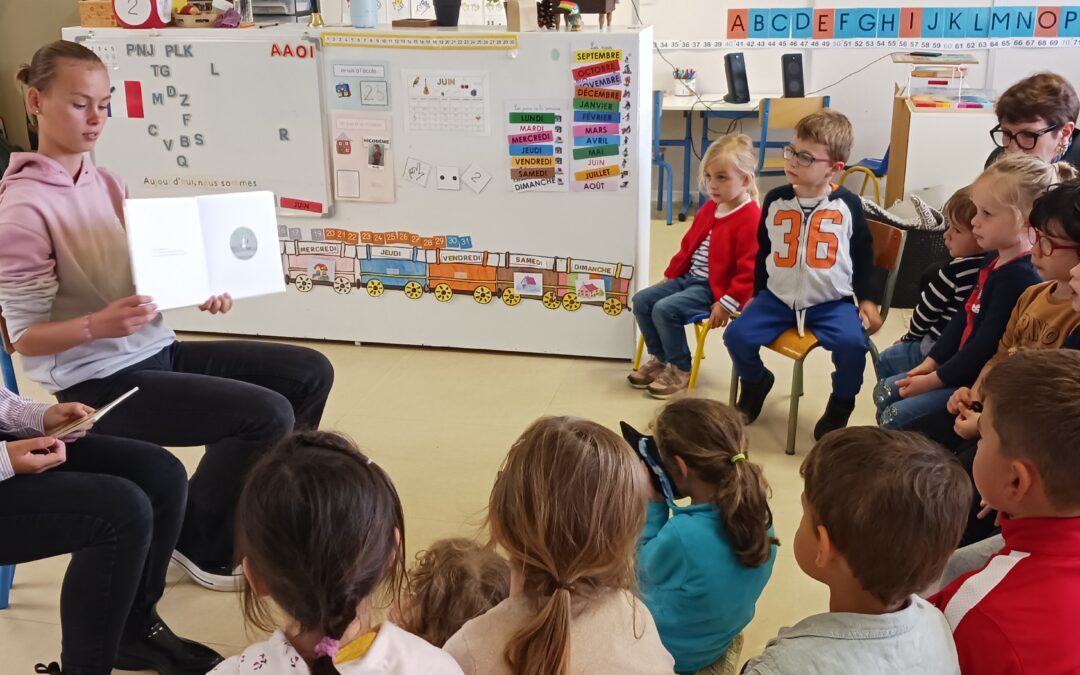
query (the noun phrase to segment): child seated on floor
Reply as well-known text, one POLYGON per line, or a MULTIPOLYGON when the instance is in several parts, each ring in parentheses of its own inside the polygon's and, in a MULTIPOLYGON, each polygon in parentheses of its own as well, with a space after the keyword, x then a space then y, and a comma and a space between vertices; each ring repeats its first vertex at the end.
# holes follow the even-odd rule
POLYGON ((882 351, 875 366, 876 376, 881 380, 909 371, 923 361, 951 318, 967 299, 974 287, 985 254, 975 240, 972 228, 976 207, 970 198, 972 186, 965 186, 953 194, 943 207, 946 223, 943 239, 952 259, 936 270, 922 290, 919 301, 913 311, 908 332, 895 344, 882 351))
POLYGON ((944 612, 954 636, 963 674, 1080 673, 1080 653, 1074 638, 1080 623, 1080 454, 1075 450, 1080 431, 1080 353, 1072 350, 1025 351, 1006 358, 988 374, 982 388, 983 410, 979 423, 981 436, 973 467, 976 488, 988 507, 998 511, 1005 545, 980 571, 962 575, 929 600, 944 612))
POLYGON ((636 540, 644 524, 647 479, 635 452, 615 433, 594 422, 574 417, 547 417, 532 423, 511 447, 490 495, 487 518, 493 543, 507 553, 511 571, 510 597, 465 625, 443 645, 468 675, 578 675, 584 673, 631 675, 671 675, 675 663, 661 641, 648 608, 635 597, 634 558, 636 540))
POLYGON ((283 673, 322 675, 461 675, 461 670, 448 654, 391 623, 375 623, 374 608, 383 592, 396 599, 406 578, 404 564, 405 537, 403 509, 391 478, 347 439, 334 433, 309 431, 286 437, 251 469, 239 501, 236 529, 245 582, 242 604, 247 623, 272 633, 270 640, 247 647, 241 655, 231 657, 211 672, 219 675, 283 673))
POLYGON ((645 528, 640 536, 637 569, 641 596, 655 619, 662 642, 675 659, 676 672, 681 674, 720 675, 729 646, 754 617, 756 603, 771 575, 776 553, 776 541, 772 532, 772 514, 768 504, 769 488, 760 466, 748 460, 748 441, 738 410, 717 401, 701 398, 683 398, 666 405, 654 423, 656 447, 666 474, 671 477, 677 492, 692 499, 688 507, 669 503, 654 487, 648 503, 645 528))
POLYGON ((740 134, 723 136, 710 145, 700 163, 700 187, 711 198, 701 207, 664 274, 665 280, 636 293, 631 304, 651 359, 628 377, 630 384, 660 398, 666 398, 688 387, 692 360, 686 337, 685 323, 693 316, 708 312, 710 328, 725 326, 749 299, 752 292, 757 241, 757 225, 760 218, 755 177, 757 155, 748 136, 740 134))
POLYGON ((917 595, 938 579, 960 536, 972 490, 961 467, 943 448, 918 435, 863 426, 830 433, 815 446, 803 463, 803 516, 794 540, 794 557, 804 573, 830 587, 829 613, 809 617, 770 640, 762 654, 748 662, 743 672, 748 675, 862 675, 959 674, 956 651, 943 614, 917 595))
POLYGON ((407 595, 395 606, 390 618, 397 625, 436 646, 440 647, 469 620, 481 615, 507 598, 509 594, 510 572, 508 563, 493 551, 470 539, 452 538, 437 541, 426 550, 417 555, 417 561, 410 573, 410 587, 407 595))

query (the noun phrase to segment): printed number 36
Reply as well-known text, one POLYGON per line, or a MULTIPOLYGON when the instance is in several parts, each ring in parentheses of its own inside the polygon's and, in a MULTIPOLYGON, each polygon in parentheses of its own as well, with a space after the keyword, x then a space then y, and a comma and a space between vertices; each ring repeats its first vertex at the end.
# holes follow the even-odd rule
MULTIPOLYGON (((806 240, 806 259, 808 267, 816 269, 829 269, 835 264, 839 242, 836 233, 821 230, 823 224, 836 224, 842 222, 842 214, 834 210, 821 210, 813 213, 811 217, 806 240)), ((787 248, 783 253, 775 250, 773 258, 775 265, 780 268, 794 267, 798 261, 798 251, 803 221, 803 212, 791 210, 777 211, 772 226, 785 228, 783 238, 787 248)))

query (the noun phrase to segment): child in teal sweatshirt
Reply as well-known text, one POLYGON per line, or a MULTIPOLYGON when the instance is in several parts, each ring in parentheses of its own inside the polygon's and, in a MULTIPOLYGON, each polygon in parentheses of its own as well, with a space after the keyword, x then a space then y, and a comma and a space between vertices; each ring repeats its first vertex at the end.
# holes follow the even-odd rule
POLYGON ((723 661, 728 647, 754 616, 756 602, 772 573, 777 541, 772 532, 772 515, 767 502, 768 488, 760 466, 748 461, 743 424, 736 409, 708 399, 687 398, 673 402, 662 410, 654 425, 660 460, 679 492, 692 500, 685 508, 669 502, 656 492, 648 504, 646 524, 639 542, 637 573, 644 601, 657 624, 662 642, 674 658, 679 675, 719 672, 711 667, 723 661))

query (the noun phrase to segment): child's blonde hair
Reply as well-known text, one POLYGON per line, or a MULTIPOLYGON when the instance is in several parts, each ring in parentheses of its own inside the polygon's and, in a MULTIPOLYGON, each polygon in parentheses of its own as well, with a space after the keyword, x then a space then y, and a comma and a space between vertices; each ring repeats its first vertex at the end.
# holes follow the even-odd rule
POLYGON ((740 413, 732 407, 714 400, 688 397, 672 402, 662 409, 654 423, 656 443, 666 470, 670 474, 676 472, 675 456, 680 458, 715 490, 711 501, 723 513, 723 527, 741 564, 746 567, 757 567, 767 562, 772 554, 771 546, 780 542, 769 533, 773 518, 768 504, 769 488, 761 467, 747 459, 748 443, 740 413))
POLYGON ((729 134, 720 137, 710 144, 699 164, 699 181, 700 189, 703 193, 707 192, 707 182, 705 176, 706 171, 714 170, 718 165, 727 167, 734 171, 750 178, 748 193, 752 199, 757 200, 759 196, 756 180, 757 154, 750 137, 744 134, 729 134))
POLYGON ((540 611, 507 643, 505 658, 517 675, 565 675, 569 672, 571 605, 572 597, 590 597, 607 590, 635 590, 634 548, 645 520, 646 480, 638 456, 618 435, 597 423, 574 417, 546 417, 533 422, 512 446, 491 494, 487 519, 493 542, 506 551, 513 569, 521 572, 525 594, 540 611))
POLYGON ((481 615, 508 597, 510 584, 510 569, 508 563, 493 551, 469 539, 452 538, 438 541, 417 555, 415 567, 410 572, 411 582, 410 589, 397 608, 394 621, 404 629, 422 638, 439 648, 468 621, 481 615))
POLYGON ((1019 223, 1027 221, 1034 202, 1053 185, 1073 179, 1078 175, 1076 169, 1066 162, 1047 163, 1037 156, 1020 153, 1003 153, 999 159, 986 168, 976 180, 974 184, 990 182, 993 186, 993 193, 997 202, 1001 205, 1012 209, 1019 223))

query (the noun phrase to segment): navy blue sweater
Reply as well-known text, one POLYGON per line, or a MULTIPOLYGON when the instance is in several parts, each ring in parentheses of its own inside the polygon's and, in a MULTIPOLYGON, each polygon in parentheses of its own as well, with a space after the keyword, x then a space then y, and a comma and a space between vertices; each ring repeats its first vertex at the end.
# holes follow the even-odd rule
MULTIPOLYGON (((974 315, 972 333, 961 348, 961 341, 969 319, 963 307, 954 314, 928 355, 940 365, 937 372, 943 384, 948 387, 971 386, 976 380, 982 368, 995 353, 1015 305, 1020 296, 1028 287, 1041 281, 1028 255, 1024 255, 990 271, 982 290, 978 312, 974 315)), ((993 266, 997 261, 998 255, 989 256, 983 267, 993 266)), ((973 293, 980 292, 977 286, 973 293)))
POLYGON ((1076 328, 1066 339, 1062 345, 1062 348, 1069 349, 1080 350, 1080 328, 1076 328))

